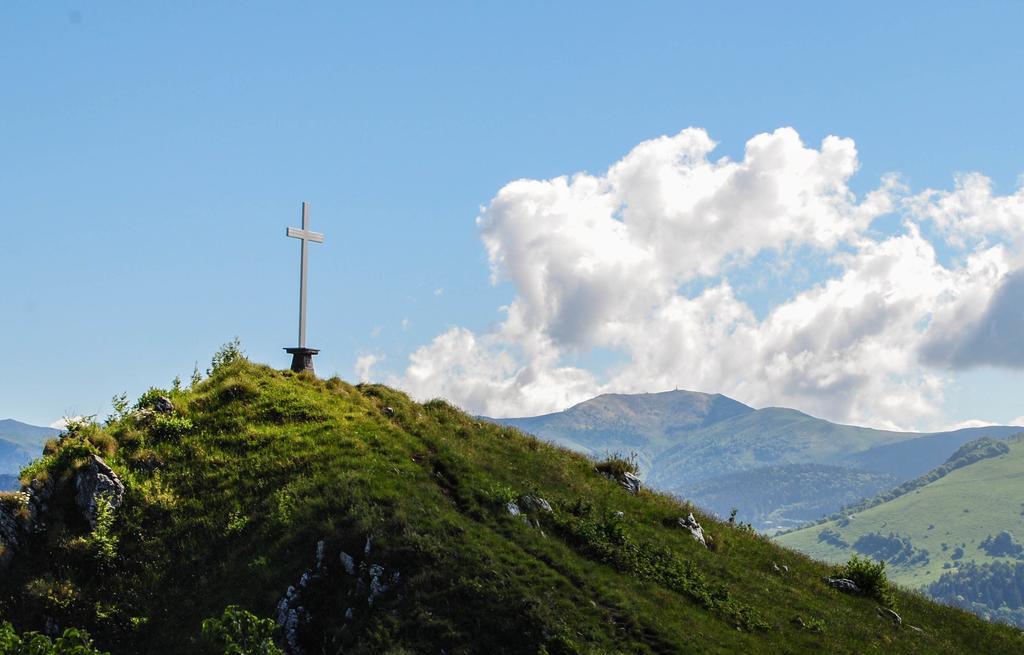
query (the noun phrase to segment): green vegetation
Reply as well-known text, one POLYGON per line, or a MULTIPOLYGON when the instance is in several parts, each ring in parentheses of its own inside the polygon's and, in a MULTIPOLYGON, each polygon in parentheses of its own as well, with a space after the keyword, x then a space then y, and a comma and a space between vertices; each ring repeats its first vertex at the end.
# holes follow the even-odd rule
POLYGON ((620 480, 624 478, 627 473, 635 475, 639 474, 640 470, 636 453, 632 452, 627 457, 616 453, 610 454, 595 466, 597 471, 620 480))
POLYGON ((2 622, 0 626, 0 654, 7 655, 108 655, 95 648, 89 635, 82 631, 74 629, 68 629, 59 637, 53 640, 46 636, 35 632, 29 632, 21 635, 17 634, 13 626, 7 622, 2 622))
POLYGON ((864 503, 863 510, 843 514, 824 523, 777 536, 777 542, 826 561, 844 562, 854 551, 888 561, 890 577, 899 584, 915 588, 925 587, 956 566, 973 561, 980 564, 1013 558, 1012 550, 994 556, 982 545, 985 540, 1007 529, 1021 531, 1024 490, 1019 478, 1024 470, 1024 435, 999 442, 983 439, 967 445, 951 457, 946 466, 902 487, 905 491, 884 502, 864 503))
POLYGON ((998 457, 1009 452, 1009 443, 988 437, 983 437, 962 446, 950 456, 944 464, 921 476, 854 504, 850 504, 823 521, 839 519, 866 510, 914 491, 949 474, 954 471, 984 459, 998 457))
POLYGON ((845 565, 835 570, 835 576, 853 581, 865 594, 881 603, 887 608, 894 608, 896 604, 896 598, 889 584, 885 571, 886 565, 884 561, 876 561, 869 558, 861 558, 854 554, 845 565))
POLYGON ((925 632, 897 628, 877 615, 874 599, 842 594, 823 583, 831 567, 782 548, 752 530, 717 520, 679 500, 643 489, 636 496, 594 470, 596 462, 505 427, 481 421, 438 399, 421 405, 387 387, 320 379, 248 363, 236 345, 218 356, 207 379, 156 393, 172 400, 173 413, 155 412, 152 392, 106 425, 76 424, 22 475, 24 482, 53 491, 45 523, 0 578, 0 615, 21 630, 44 630, 48 622, 85 629, 111 653, 272 653, 271 634, 281 649, 287 634, 269 623, 283 605, 308 653, 619 653, 735 652, 1014 653, 1024 648, 1022 633, 896 589, 892 594, 904 619, 925 632), (101 455, 125 483, 124 501, 109 522, 101 511, 92 532, 74 501, 74 478, 93 453, 101 455), (692 511, 715 548, 705 548, 677 521, 692 511), (546 499, 552 511, 522 501, 528 496, 546 499), (523 514, 511 515, 506 504, 519 501, 523 514))
POLYGON ((942 575, 937 582, 930 585, 927 590, 931 596, 942 601, 979 614, 990 620, 1000 621, 1024 628, 1024 563, 1012 564, 998 561, 979 565, 968 563, 942 575))
MULTIPOLYGON (((990 571, 1004 571, 1020 562, 1024 549, 1012 533, 1024 533, 1024 486, 1019 483, 1024 470, 1024 435, 1001 442, 983 438, 963 447, 943 466, 879 498, 856 506, 863 509, 846 513, 821 524, 776 537, 778 543, 831 562, 843 562, 854 552, 887 562, 889 577, 898 584, 920 590, 985 616, 993 616, 999 611, 1002 594, 985 586, 996 577, 990 571), (981 593, 960 594, 949 591, 959 586, 973 587, 975 578, 985 580, 981 593), (965 600, 957 601, 956 595, 963 595, 965 600)), ((1021 585, 1012 575, 1007 584, 1021 585)), ((1023 585, 1016 592, 1024 593, 1023 585)))
POLYGON ((212 643, 226 655, 283 655, 283 651, 276 646, 273 639, 276 627, 274 621, 258 617, 235 605, 227 607, 221 617, 206 619, 202 624, 203 638, 212 643))

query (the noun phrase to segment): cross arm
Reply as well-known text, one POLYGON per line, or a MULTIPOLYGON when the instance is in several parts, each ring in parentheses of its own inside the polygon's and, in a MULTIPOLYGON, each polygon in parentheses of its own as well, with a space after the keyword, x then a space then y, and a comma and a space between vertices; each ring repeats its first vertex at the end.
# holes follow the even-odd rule
POLYGON ((324 235, 320 233, 288 227, 286 231, 287 236, 290 237, 320 243, 324 243, 324 235))

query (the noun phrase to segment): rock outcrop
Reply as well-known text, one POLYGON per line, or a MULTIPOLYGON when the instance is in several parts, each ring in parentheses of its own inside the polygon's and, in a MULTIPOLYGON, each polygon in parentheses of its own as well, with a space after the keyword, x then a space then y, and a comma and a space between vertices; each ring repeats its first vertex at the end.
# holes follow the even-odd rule
POLYGON ((76 503, 84 518, 89 524, 91 528, 95 529, 99 502, 102 497, 114 509, 120 507, 124 498, 125 487, 120 479, 104 460, 93 454, 89 465, 79 470, 75 476, 76 503))
POLYGON ((705 536, 702 528, 695 518, 692 512, 687 517, 678 519, 678 522, 681 527, 689 531, 692 537, 702 545, 707 547, 705 536))
POLYGON ((552 513, 553 509, 547 500, 538 496, 532 495, 523 495, 518 500, 518 506, 521 511, 532 514, 545 513, 552 513))
POLYGON ((639 493, 641 486, 641 481, 639 477, 630 472, 625 472, 619 482, 626 490, 635 495, 639 493))
POLYGON ((844 578, 825 578, 824 580, 827 585, 833 588, 846 593, 858 594, 862 593, 861 588, 852 580, 844 578))
POLYGON ((319 598, 340 592, 344 595, 347 607, 344 613, 344 623, 349 624, 358 620, 360 615, 371 610, 377 601, 391 592, 397 587, 401 579, 399 571, 387 567, 384 563, 371 561, 373 552, 373 539, 367 536, 361 555, 353 556, 343 550, 330 550, 326 540, 318 540, 314 565, 303 573, 295 585, 289 586, 277 605, 276 620, 282 629, 285 645, 285 652, 289 655, 303 655, 307 652, 303 645, 303 638, 307 627, 319 619, 334 620, 329 617, 322 617, 323 610, 317 604, 319 598))

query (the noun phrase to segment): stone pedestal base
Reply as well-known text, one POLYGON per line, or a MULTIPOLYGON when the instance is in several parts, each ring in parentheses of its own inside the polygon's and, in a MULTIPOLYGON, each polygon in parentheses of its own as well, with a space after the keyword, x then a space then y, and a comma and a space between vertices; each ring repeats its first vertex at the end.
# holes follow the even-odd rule
POLYGON ((294 348, 285 348, 286 352, 293 355, 291 366, 291 370, 295 372, 306 372, 315 375, 313 363, 313 356, 319 353, 319 349, 303 348, 296 347, 294 348))

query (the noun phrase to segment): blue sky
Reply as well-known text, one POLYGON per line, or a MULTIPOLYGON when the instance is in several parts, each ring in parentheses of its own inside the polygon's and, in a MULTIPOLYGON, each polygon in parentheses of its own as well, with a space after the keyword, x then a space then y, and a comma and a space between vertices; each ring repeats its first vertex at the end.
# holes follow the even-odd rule
MULTIPOLYGON (((416 395, 446 395, 474 411, 522 413, 551 409, 595 390, 641 391, 643 369, 628 369, 639 354, 616 337, 570 338, 525 355, 507 338, 490 343, 478 360, 506 362, 509 375, 474 388, 446 386, 436 371, 461 375, 467 363, 439 363, 438 338, 511 334, 503 307, 523 296, 522 279, 503 275, 492 285, 492 262, 476 219, 506 185, 517 179, 546 180, 583 171, 599 176, 643 142, 698 127, 718 144, 709 159, 743 160, 748 140, 790 126, 811 150, 829 135, 853 139, 859 170, 843 180, 861 200, 889 172, 898 172, 909 197, 931 188, 953 192, 955 174, 975 171, 990 178, 995 196, 1012 196, 1024 167, 1024 129, 1021 125, 1024 5, 1017 3, 781 3, 777 4, 587 3, 303 3, 192 3, 142 7, 125 4, 9 3, 0 6, 0 393, 0 416, 46 425, 64 414, 105 413, 111 396, 125 390, 133 395, 206 366, 215 348, 237 334, 252 359, 284 366, 295 334, 298 244, 284 237, 284 227, 298 224, 300 201, 312 203, 312 227, 328 236, 311 254, 309 342, 323 349, 317 371, 354 380, 359 357, 372 377, 409 387, 416 395), (555 384, 523 394, 512 388, 526 369, 555 384), (418 352, 436 364, 431 375, 409 372, 410 356, 418 352)), ((658 370, 648 390, 660 390, 670 378, 756 404, 789 404, 833 419, 926 428, 973 419, 1006 422, 1024 414, 1016 392, 1024 381, 1014 359, 988 356, 969 368, 926 357, 883 384, 863 386, 856 408, 842 389, 775 393, 770 379, 734 385, 730 376, 658 370), (941 389, 915 411, 872 411, 867 393, 887 394, 908 384, 941 389)), ((759 322, 781 303, 838 275, 834 256, 854 247, 842 239, 827 246, 790 244, 709 276, 672 276, 686 299, 727 282, 759 322)), ((904 232, 903 212, 882 212, 868 228, 877 241, 904 232)), ((967 253, 939 237, 932 240, 938 261, 953 268, 967 253)), ((1014 235, 985 232, 986 243, 1006 243, 1004 275, 1016 267, 1014 235)), ((511 242, 501 215, 492 212, 499 251, 511 242)), ((540 322, 521 328, 547 334, 558 325, 540 322)), ((937 219, 920 221, 925 234, 942 231, 937 219)))

